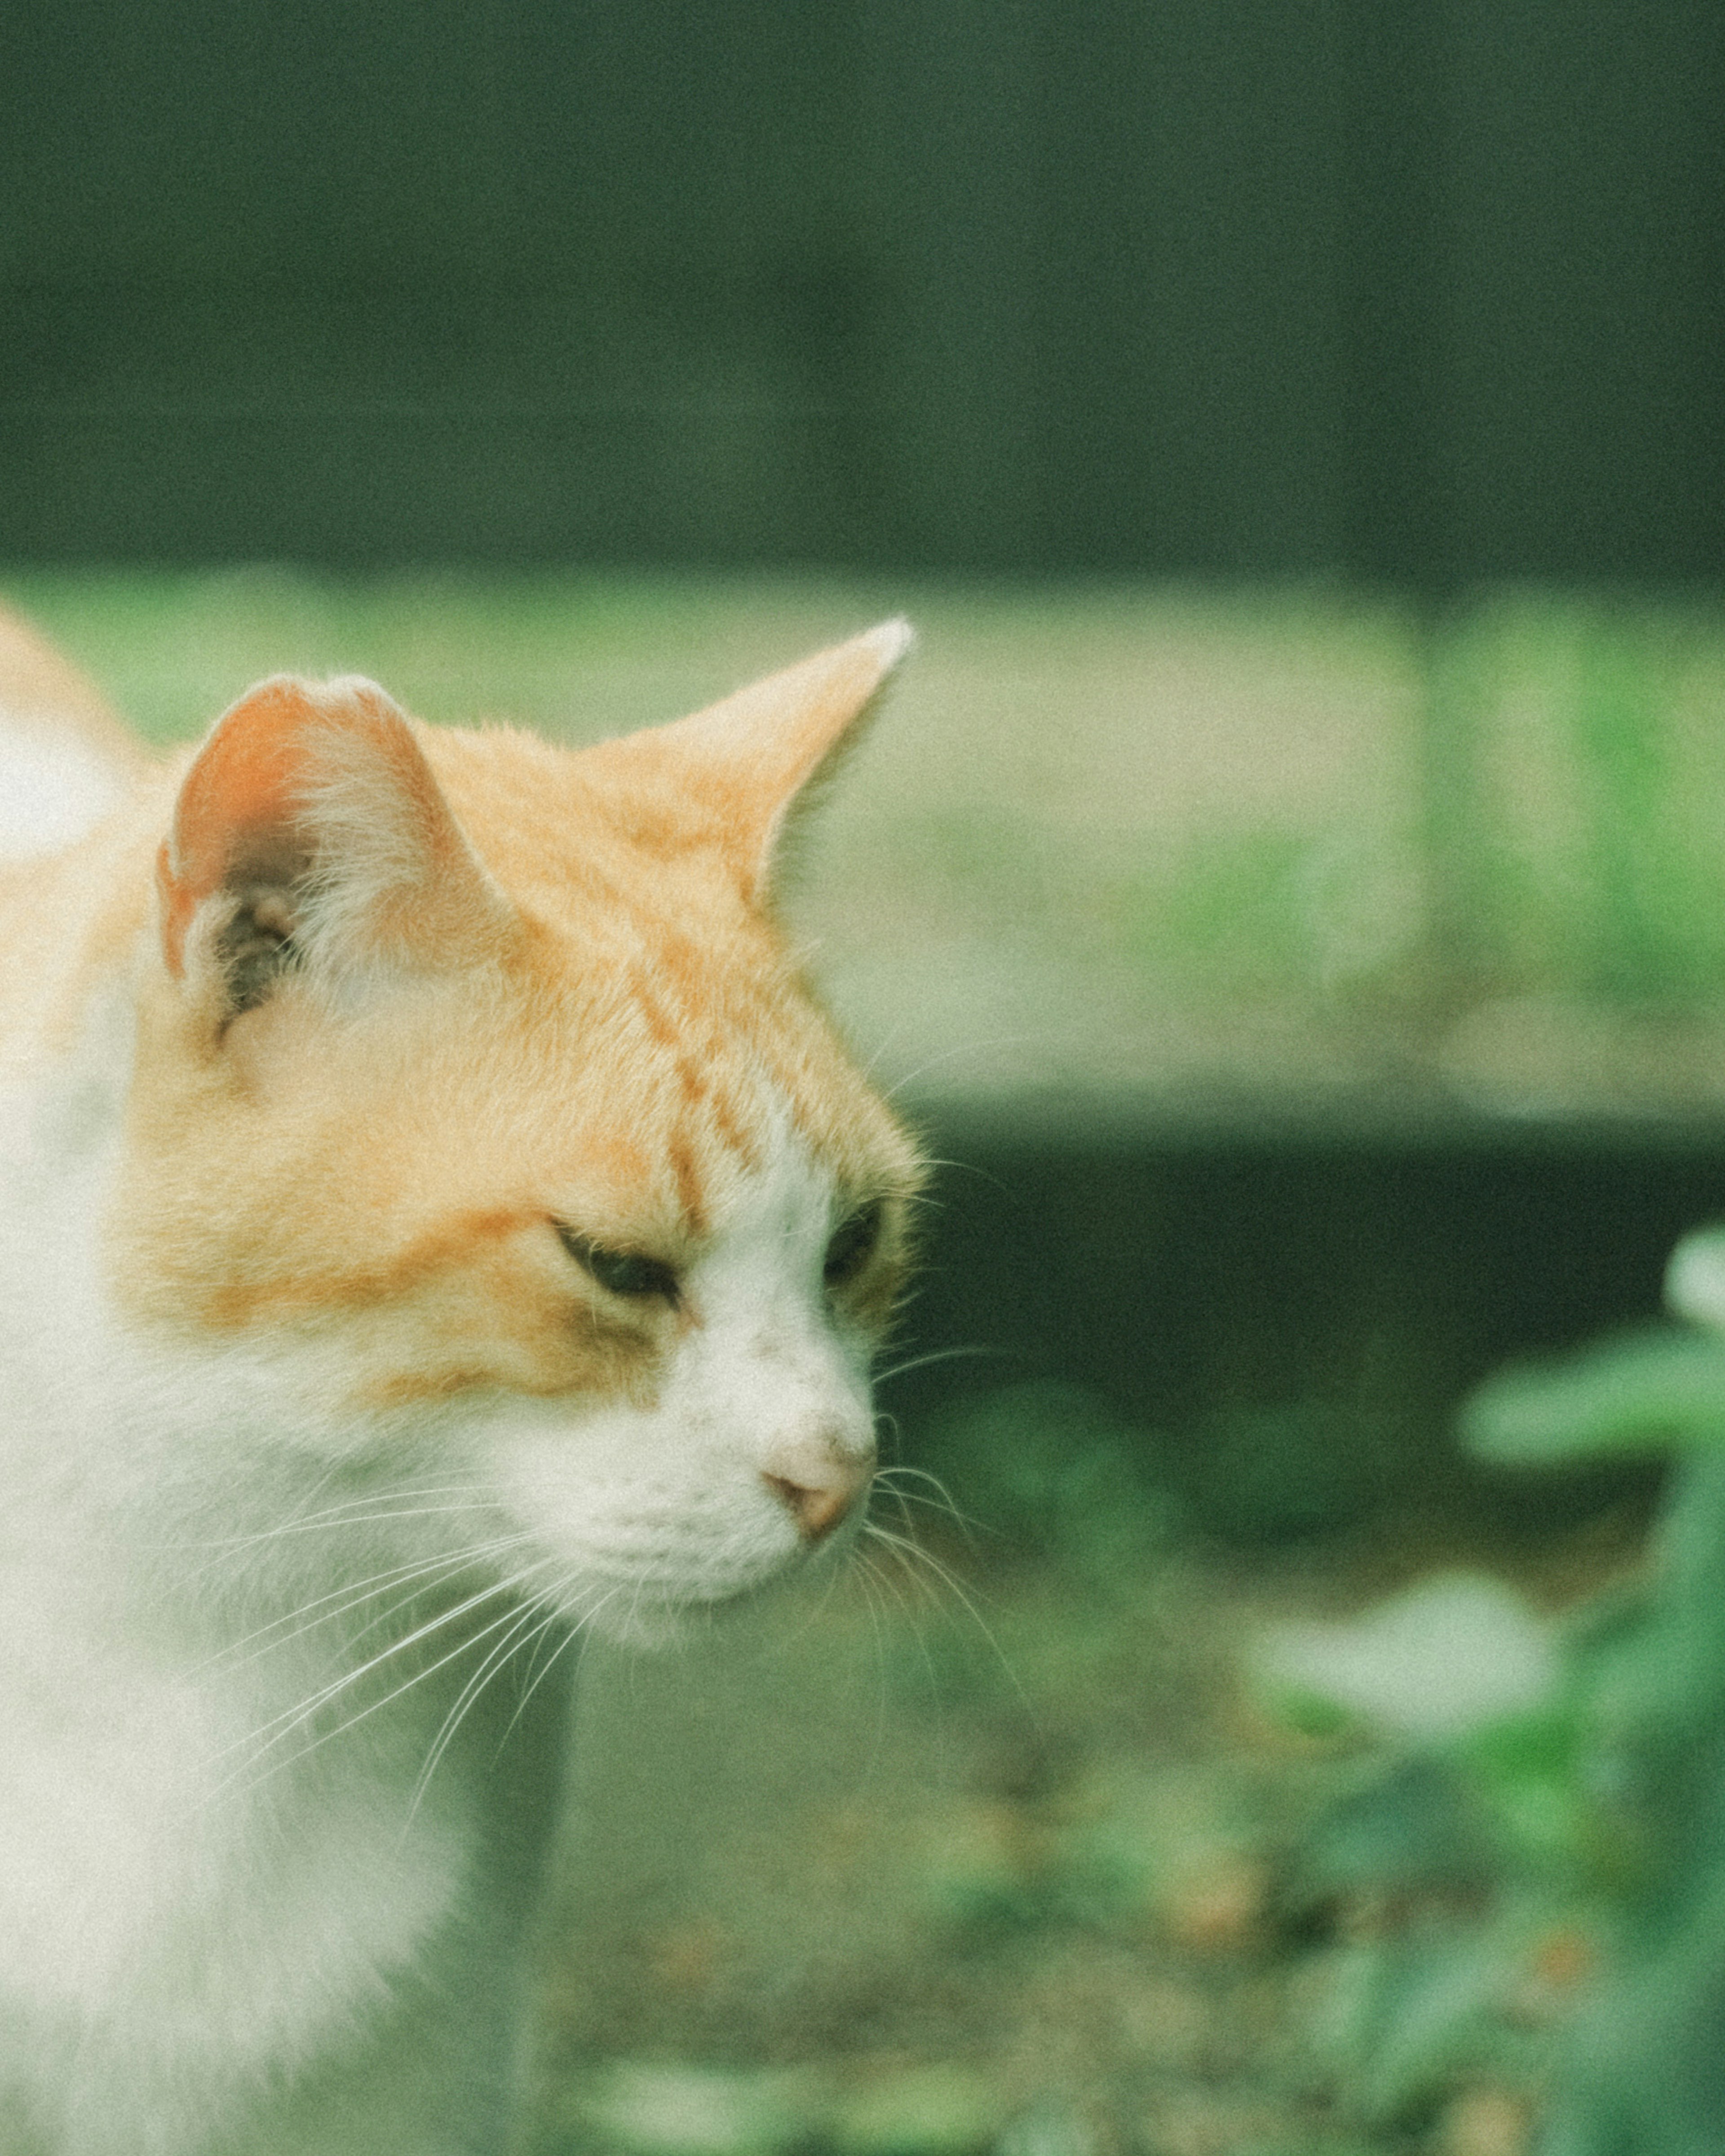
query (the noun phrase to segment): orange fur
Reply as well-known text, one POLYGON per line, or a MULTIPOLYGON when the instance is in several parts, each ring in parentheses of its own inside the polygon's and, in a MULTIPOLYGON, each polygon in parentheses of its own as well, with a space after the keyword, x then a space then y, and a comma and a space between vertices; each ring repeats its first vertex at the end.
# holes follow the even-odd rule
MULTIPOLYGON (((680 725, 572 752, 516 732, 409 730, 376 694, 268 684, 243 701, 203 750, 146 778, 132 807, 51 870, 58 927, 0 987, 0 1021, 33 1011, 41 1045, 65 1039, 95 982, 123 959, 138 968, 139 1047, 124 1170, 110 1234, 116 1300, 147 1325, 230 1332, 282 1324, 340 1326, 357 1345, 366 1397, 416 1398, 484 1383, 548 1394, 639 1384, 670 1315, 597 1325, 544 1224, 567 1219, 597 1240, 682 1262, 701 1243, 723 1191, 758 1162, 765 1121, 778 1106, 845 1192, 889 1201, 880 1258, 850 1293, 871 1324, 886 1317, 905 1260, 905 1205, 919 1178, 914 1149, 847 1060, 795 973, 766 902, 767 860, 791 798, 865 707, 885 667, 866 637, 680 725), (309 751, 287 724, 308 699, 379 750, 427 844, 431 880, 390 900, 425 917, 393 924, 395 944, 429 943, 418 973, 352 1008, 337 1008, 293 973, 261 1006, 221 1024, 185 978, 188 937, 234 857, 260 830, 293 824, 309 751), (483 865, 484 885, 460 886, 472 948, 449 902, 457 846, 483 865), (494 887, 507 905, 510 932, 482 937, 474 921, 494 887), (151 922, 150 860, 161 850, 160 945, 151 922), (726 761, 726 729, 758 747, 726 761)), ((0 891, 0 929, 43 907, 40 872, 0 891)))
POLYGON ((141 774, 146 762, 134 737, 124 726, 94 683, 15 613, 0 604, 0 709, 40 717, 74 733, 116 765, 141 774))

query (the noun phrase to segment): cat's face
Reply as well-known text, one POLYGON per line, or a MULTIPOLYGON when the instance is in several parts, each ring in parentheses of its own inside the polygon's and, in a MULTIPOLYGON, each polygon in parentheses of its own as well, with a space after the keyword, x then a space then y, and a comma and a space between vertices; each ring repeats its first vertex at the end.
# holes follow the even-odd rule
POLYGON ((751 1590, 831 1539, 864 1494, 875 1457, 866 1367, 902 1281, 916 1153, 809 1002, 765 905, 766 867, 786 806, 867 701, 902 642, 875 634, 681 726, 574 755, 513 734, 414 736, 369 688, 268 688, 230 713, 187 777, 162 864, 163 963, 144 988, 126 1163, 109 1233, 116 1298, 133 1324, 279 1408, 273 1442, 303 1452, 316 1471, 460 1494, 462 1502, 423 1507, 422 1547, 483 1549, 538 1597, 619 1632, 654 1632, 670 1614, 751 1590))

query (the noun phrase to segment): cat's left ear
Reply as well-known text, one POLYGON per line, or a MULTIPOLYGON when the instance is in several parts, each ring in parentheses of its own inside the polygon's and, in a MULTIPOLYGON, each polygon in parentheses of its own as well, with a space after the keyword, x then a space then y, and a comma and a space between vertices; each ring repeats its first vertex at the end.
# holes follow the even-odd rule
POLYGON ((170 974, 186 983, 223 1023, 266 1000, 288 973, 300 971, 348 992, 381 974, 429 974, 480 963, 500 952, 516 917, 461 833, 405 716, 377 685, 353 676, 318 684, 280 675, 257 686, 219 720, 187 773, 157 863, 162 952, 170 974))
POLYGON ((704 816, 736 863, 746 896, 757 902, 767 898, 796 825, 819 799, 878 703, 880 693, 915 640, 909 623, 896 619, 748 686, 688 718, 603 746, 597 754, 615 750, 644 776, 649 769, 675 788, 685 809, 704 816))

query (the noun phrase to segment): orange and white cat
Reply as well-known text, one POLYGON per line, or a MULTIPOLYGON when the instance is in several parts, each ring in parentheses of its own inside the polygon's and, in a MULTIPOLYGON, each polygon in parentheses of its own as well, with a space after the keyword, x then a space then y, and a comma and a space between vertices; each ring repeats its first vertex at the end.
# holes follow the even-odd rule
POLYGON ((863 1500, 875 1462, 866 1366, 901 1282, 916 1153, 811 1003, 772 916, 771 876, 788 820, 853 733, 909 639, 889 624, 675 724, 572 753, 518 732, 426 729, 363 680, 265 681, 222 717, 200 747, 158 767, 22 625, 0 619, 0 2150, 11 2156, 499 2156, 513 2118, 524 1946, 560 1751, 561 1646, 583 1627, 650 1641, 832 1551, 863 1500))

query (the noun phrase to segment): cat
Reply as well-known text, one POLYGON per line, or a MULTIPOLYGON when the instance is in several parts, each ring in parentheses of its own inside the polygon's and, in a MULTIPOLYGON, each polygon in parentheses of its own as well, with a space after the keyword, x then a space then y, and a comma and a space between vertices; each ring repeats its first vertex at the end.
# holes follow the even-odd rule
POLYGON ((495 2156, 516 2128, 526 1969, 563 1735, 565 1682, 584 1632, 659 1642, 833 1554, 856 1525, 875 1466, 867 1368, 904 1279, 919 1156, 810 999, 774 914, 775 876, 792 836, 905 653, 909 630, 891 622, 677 722, 572 752, 518 732, 425 727, 366 680, 264 681, 191 749, 158 766, 22 622, 0 618, 0 2147, 8 2156, 495 2156))

